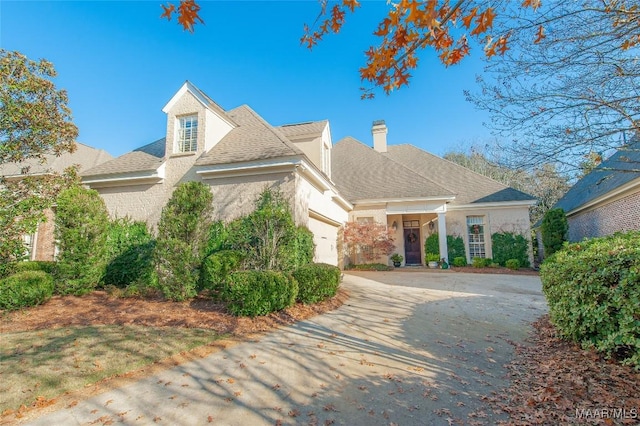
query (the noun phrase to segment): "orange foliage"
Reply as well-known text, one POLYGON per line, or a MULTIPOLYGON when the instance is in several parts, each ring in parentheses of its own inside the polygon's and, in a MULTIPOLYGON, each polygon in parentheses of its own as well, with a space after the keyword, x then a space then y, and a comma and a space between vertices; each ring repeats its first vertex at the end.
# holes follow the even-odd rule
POLYGON ((199 15, 200 5, 194 0, 180 0, 177 10, 174 4, 168 2, 168 6, 162 5, 163 11, 161 18, 165 18, 170 21, 173 14, 177 12, 178 18, 178 22, 184 29, 194 33, 194 25, 199 22, 204 24, 204 22, 199 15))
MULTIPOLYGON (((472 37, 485 44, 484 52, 487 57, 504 54, 508 49, 508 35, 500 35, 494 43, 490 33, 497 13, 490 5, 477 5, 467 0, 400 0, 396 3, 390 3, 389 13, 378 25, 373 34, 380 38, 378 45, 370 47, 365 53, 367 60, 365 65, 359 69, 362 80, 376 87, 381 87, 387 94, 403 86, 408 85, 411 77, 410 71, 418 66, 418 52, 428 47, 434 48, 444 66, 456 65, 471 52, 467 36, 472 37), (468 36, 451 30, 462 28, 469 31, 468 36)), ((304 25, 304 32, 300 40, 301 44, 311 49, 329 33, 338 33, 344 24, 348 13, 353 13, 361 6, 359 0, 337 0, 333 6, 329 8, 329 0, 319 0, 321 9, 314 25, 304 25)), ((180 0, 178 7, 171 3, 162 6, 163 10, 161 17, 170 20, 175 12, 178 17, 178 22, 186 30, 193 32, 195 23, 205 23, 199 15, 200 7, 195 0, 180 0)), ((541 6, 541 0, 523 0, 520 6, 535 10, 541 6)), ((373 88, 361 88, 363 99, 374 98, 373 88)), ((634 39, 623 42, 623 48, 634 46, 640 42, 634 39)), ((540 42, 544 37, 544 28, 540 26, 535 43, 540 42)))

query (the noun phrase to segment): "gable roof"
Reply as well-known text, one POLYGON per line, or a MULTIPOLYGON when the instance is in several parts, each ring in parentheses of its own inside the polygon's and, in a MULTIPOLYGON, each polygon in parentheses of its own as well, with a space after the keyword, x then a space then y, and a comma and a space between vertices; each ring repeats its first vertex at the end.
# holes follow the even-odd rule
POLYGON ((113 158, 109 153, 104 150, 91 147, 82 143, 76 142, 76 150, 72 153, 66 152, 59 156, 52 154, 45 154, 43 163, 38 159, 31 158, 19 163, 10 163, 0 164, 0 176, 13 177, 23 175, 22 170, 26 167, 30 168, 27 175, 36 175, 54 172, 61 173, 67 168, 74 165, 78 165, 80 171, 86 170, 105 162, 113 158))
POLYGON ((291 142, 287 138, 279 129, 270 125, 247 105, 243 105, 226 113, 238 125, 210 150, 204 154, 196 161, 195 165, 214 165, 262 160, 282 157, 299 156, 304 155, 302 151, 291 142))
POLYGON ((205 107, 213 111, 223 119, 230 122, 231 126, 235 124, 226 114, 225 110, 216 103, 207 95, 189 81, 187 80, 162 109, 163 112, 168 113, 172 107, 186 92, 190 92, 195 98, 199 102, 205 107))
POLYGON ((525 193, 505 185, 462 166, 427 152, 410 144, 388 146, 386 156, 410 169, 414 172, 429 179, 456 194, 456 198, 450 205, 463 205, 477 203, 485 203, 519 201, 534 201, 535 198, 525 193))
POLYGON ((320 121, 288 124, 276 127, 288 138, 294 138, 311 134, 318 134, 323 132, 328 123, 328 120, 322 120, 320 121))
POLYGON ((335 144, 332 150, 332 178, 340 191, 349 201, 386 199, 415 198, 451 198, 454 194, 431 180, 412 171, 401 164, 382 154, 353 138, 347 137, 335 144))
POLYGON ((165 137, 154 142, 136 149, 130 152, 92 168, 81 174, 83 177, 103 175, 107 175, 157 170, 164 161, 165 151, 165 137))
POLYGON ((593 201, 625 185, 630 183, 636 179, 640 178, 640 139, 634 138, 630 143, 622 147, 606 160, 574 184, 560 200, 555 205, 556 208, 561 208, 567 213, 580 208, 593 201))

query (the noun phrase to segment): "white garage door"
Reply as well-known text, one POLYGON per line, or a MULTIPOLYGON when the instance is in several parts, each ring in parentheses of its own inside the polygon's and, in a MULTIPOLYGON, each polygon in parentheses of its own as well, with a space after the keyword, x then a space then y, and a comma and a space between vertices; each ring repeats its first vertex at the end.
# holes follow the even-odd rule
POLYGON ((320 263, 325 263, 333 265, 337 265, 338 257, 336 245, 338 232, 338 227, 319 220, 311 217, 310 216, 308 225, 310 230, 314 235, 314 242, 316 246, 315 251, 315 256, 314 261, 320 263))

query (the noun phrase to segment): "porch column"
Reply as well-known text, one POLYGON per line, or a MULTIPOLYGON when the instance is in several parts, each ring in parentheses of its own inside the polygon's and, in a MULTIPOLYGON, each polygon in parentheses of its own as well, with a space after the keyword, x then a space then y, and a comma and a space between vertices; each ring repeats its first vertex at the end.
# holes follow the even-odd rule
POLYGON ((447 238, 445 213, 441 213, 437 213, 438 219, 438 227, 439 245, 440 259, 444 258, 447 263, 449 263, 448 254, 447 238))

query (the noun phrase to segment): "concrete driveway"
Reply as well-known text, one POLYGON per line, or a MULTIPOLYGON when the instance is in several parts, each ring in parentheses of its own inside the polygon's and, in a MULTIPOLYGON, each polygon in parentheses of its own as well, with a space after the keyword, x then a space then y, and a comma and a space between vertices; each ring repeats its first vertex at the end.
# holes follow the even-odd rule
POLYGON ((72 407, 48 414, 33 421, 34 425, 110 424, 114 423, 135 424, 198 425, 203 424, 238 425, 309 424, 382 425, 493 424, 502 417, 492 412, 482 397, 498 391, 507 385, 503 365, 511 359, 513 351, 512 341, 522 341, 529 329, 528 323, 547 311, 539 278, 534 276, 494 275, 398 270, 390 272, 365 272, 345 274, 343 285, 350 293, 350 300, 338 310, 265 335, 258 340, 246 342, 86 400, 72 407))

